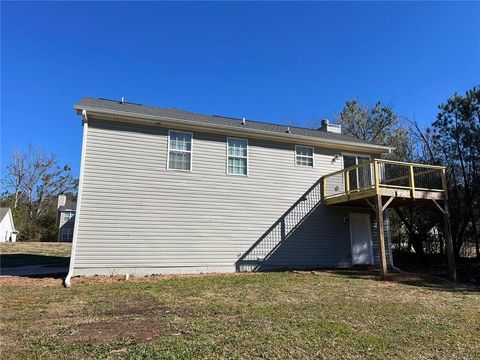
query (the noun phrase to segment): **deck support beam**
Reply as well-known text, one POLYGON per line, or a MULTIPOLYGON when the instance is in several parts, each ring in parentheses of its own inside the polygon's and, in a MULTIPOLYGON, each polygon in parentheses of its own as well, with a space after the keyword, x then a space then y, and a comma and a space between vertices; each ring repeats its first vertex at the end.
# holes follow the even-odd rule
POLYGON ((391 196, 385 203, 382 208, 382 211, 385 211, 388 206, 395 198, 395 196, 391 196))
POLYGON ((436 200, 432 199, 433 202, 442 214, 444 215, 446 214, 446 210, 440 206, 440 205, 436 200))
POLYGON ((367 199, 369 198, 366 198, 364 199, 367 203, 373 210, 374 211, 376 212, 376 207, 367 199))
POLYGON ((387 267, 385 243, 383 213, 382 196, 377 194, 375 197, 375 202, 377 226, 377 235, 379 246, 380 267, 381 275, 382 280, 386 280, 387 276, 387 267))

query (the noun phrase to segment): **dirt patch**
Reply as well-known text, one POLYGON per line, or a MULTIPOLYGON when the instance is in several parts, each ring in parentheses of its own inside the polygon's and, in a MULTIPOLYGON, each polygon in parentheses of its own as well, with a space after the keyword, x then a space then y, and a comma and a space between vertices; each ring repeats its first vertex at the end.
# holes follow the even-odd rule
MULTIPOLYGON (((140 276, 130 275, 128 282, 137 283, 156 281, 161 281, 165 280, 187 278, 185 279, 194 278, 201 278, 225 276, 226 277, 235 277, 258 276, 258 273, 251 272, 239 273, 226 273, 216 272, 214 273, 188 274, 174 274, 152 275, 140 276)), ((83 284, 104 283, 110 283, 125 282, 125 275, 116 275, 112 276, 106 275, 95 275, 93 276, 79 276, 72 278, 72 286, 83 284)))
POLYGON ((80 324, 71 330, 69 341, 87 341, 92 342, 101 341, 106 342, 127 339, 132 339, 146 341, 151 340, 159 336, 170 333, 168 322, 163 319, 121 319, 113 321, 102 321, 80 324))
POLYGON ((107 311, 106 315, 113 316, 117 319, 111 320, 97 321, 79 324, 72 328, 69 341, 110 341, 126 339, 131 339, 147 341, 160 336, 173 333, 182 334, 184 331, 175 330, 167 317, 171 315, 176 315, 180 316, 185 312, 182 310, 174 310, 159 304, 154 297, 146 296, 134 296, 126 302, 121 300, 113 302, 111 310, 107 311))
POLYGON ((25 286, 48 287, 63 287, 63 280, 60 278, 47 277, 43 278, 26 277, 16 276, 0 276, 0 286, 25 286))
MULTIPOLYGON (((22 277, 24 276, 8 276, 4 275, 0 276, 0 286, 26 286, 49 287, 63 287, 64 274, 61 274, 61 276, 45 275, 22 277)), ((207 274, 183 274, 161 275, 154 275, 137 277, 135 276, 130 276, 128 282, 135 283, 139 283, 157 281, 161 281, 182 278, 208 277, 229 276, 257 276, 257 273, 209 273, 207 274)), ((125 277, 121 275, 111 276, 96 276, 73 277, 71 281, 73 287, 84 284, 88 285, 95 284, 112 284, 122 282, 126 282, 125 277)))
POLYGON ((139 296, 135 296, 127 302, 121 301, 115 301, 112 305, 112 309, 111 314, 117 316, 129 316, 133 315, 154 316, 166 316, 172 313, 172 311, 166 308, 160 306, 157 302, 154 297, 139 296))

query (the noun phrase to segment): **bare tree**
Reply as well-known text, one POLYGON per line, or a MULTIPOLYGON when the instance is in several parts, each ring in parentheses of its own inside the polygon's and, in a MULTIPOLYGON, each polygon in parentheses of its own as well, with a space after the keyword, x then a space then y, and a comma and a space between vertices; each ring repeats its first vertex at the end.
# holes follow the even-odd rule
POLYGON ((4 185, 10 193, 14 194, 14 212, 22 202, 28 209, 28 215, 30 220, 37 218, 46 213, 48 205, 48 201, 60 194, 75 189, 76 183, 71 174, 71 169, 67 166, 60 167, 54 154, 46 154, 42 148, 34 147, 30 144, 26 152, 16 150, 12 154, 11 162, 6 168, 6 175, 3 181, 4 185))
POLYGON ((386 144, 389 137, 399 122, 399 117, 393 111, 391 106, 386 106, 378 102, 372 108, 366 105, 362 105, 356 100, 347 101, 345 107, 337 118, 337 120, 342 126, 342 131, 346 134, 366 141, 379 144, 386 144))
POLYGON ((23 184, 26 174, 24 153, 17 151, 12 152, 11 164, 7 168, 7 172, 6 176, 2 181, 2 186, 7 189, 7 193, 10 188, 14 195, 14 199, 13 210, 17 209, 19 200, 21 195, 22 184, 23 184))

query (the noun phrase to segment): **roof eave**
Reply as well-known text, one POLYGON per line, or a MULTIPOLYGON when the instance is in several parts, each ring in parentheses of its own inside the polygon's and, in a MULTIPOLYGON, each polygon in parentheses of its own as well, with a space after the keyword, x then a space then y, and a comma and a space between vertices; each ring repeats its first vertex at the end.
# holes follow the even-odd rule
POLYGON ((370 153, 390 153, 394 148, 386 146, 356 142, 329 139, 325 139, 288 133, 284 134, 270 131, 247 128, 235 128, 227 125, 207 124, 194 121, 155 115, 150 115, 91 107, 87 106, 75 105, 74 108, 80 116, 83 110, 94 114, 121 117, 129 119, 145 120, 150 124, 153 122, 162 122, 156 125, 181 125, 209 130, 222 130, 226 132, 232 132, 249 134, 254 135, 261 135, 276 139, 283 142, 288 141, 307 141, 320 147, 324 147, 345 150, 361 150, 370 153))

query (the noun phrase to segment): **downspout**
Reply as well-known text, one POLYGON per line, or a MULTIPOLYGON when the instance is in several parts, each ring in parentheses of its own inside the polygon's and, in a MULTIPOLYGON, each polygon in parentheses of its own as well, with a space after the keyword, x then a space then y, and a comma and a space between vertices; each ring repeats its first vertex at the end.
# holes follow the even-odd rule
POLYGON ((83 186, 85 159, 87 141, 88 131, 88 119, 86 110, 82 110, 82 114, 83 118, 82 122, 83 126, 83 133, 82 146, 81 159, 79 181, 79 189, 78 193, 74 229, 70 261, 69 270, 64 282, 65 287, 71 287, 71 278, 73 274, 76 250, 78 231, 80 220, 83 186))

